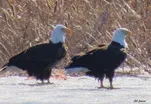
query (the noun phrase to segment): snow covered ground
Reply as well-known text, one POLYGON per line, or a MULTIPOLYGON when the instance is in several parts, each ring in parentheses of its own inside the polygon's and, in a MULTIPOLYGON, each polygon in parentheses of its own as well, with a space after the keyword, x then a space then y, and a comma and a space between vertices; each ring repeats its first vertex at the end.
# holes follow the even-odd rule
MULTIPOLYGON (((69 76, 67 80, 57 80, 53 78, 51 78, 51 82, 55 83, 51 85, 45 84, 47 85, 41 85, 36 83, 36 80, 32 79, 33 80, 26 80, 25 81, 26 77, 11 76, 12 77, 4 77, 0 78, 0 104, 151 104, 151 79, 149 76, 148 78, 144 77, 138 78, 140 77, 115 77, 114 80, 113 85, 118 89, 111 89, 113 90, 105 89, 96 89, 99 85, 98 81, 93 78, 84 76, 80 77, 70 77, 69 76)), ((105 86, 109 86, 108 80, 105 80, 104 84, 105 86)))

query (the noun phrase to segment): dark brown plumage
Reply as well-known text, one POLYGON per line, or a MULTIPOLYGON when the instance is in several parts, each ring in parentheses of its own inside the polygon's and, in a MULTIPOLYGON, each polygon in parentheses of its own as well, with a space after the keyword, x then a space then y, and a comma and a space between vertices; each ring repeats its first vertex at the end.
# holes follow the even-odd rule
MULTIPOLYGON (((112 82, 113 76, 114 78, 114 73, 115 69, 119 67, 124 61, 126 58, 127 54, 125 50, 125 44, 127 44, 122 42, 125 40, 116 40, 118 36, 120 38, 122 37, 119 36, 124 35, 131 34, 131 32, 129 30, 121 28, 121 29, 115 31, 114 35, 113 40, 109 45, 104 45, 98 46, 91 50, 83 54, 78 55, 73 57, 72 60, 72 62, 66 67, 67 73, 69 72, 70 74, 73 70, 73 72, 78 72, 74 70, 76 70, 81 71, 86 73, 86 75, 95 77, 95 78, 99 79, 101 83, 100 87, 103 87, 103 80, 105 76, 108 78, 109 78, 110 86, 110 88, 113 88, 112 82), (82 68, 80 69, 74 69, 76 68, 82 68), (121 43, 119 42, 121 41, 121 43)), ((124 37, 122 38, 124 39, 126 38, 124 37)))
POLYGON ((23 70, 27 71, 28 75, 36 77, 37 81, 38 79, 41 80, 43 82, 44 80, 48 80, 49 83, 49 78, 51 74, 51 71, 54 65, 58 63, 57 62, 64 58, 66 54, 66 51, 64 45, 64 35, 67 33, 71 34, 71 30, 62 25, 57 25, 52 32, 51 36, 50 41, 49 43, 41 44, 34 46, 16 55, 9 59, 9 62, 5 65, 4 66, 1 70, 1 72, 12 66, 15 66, 23 70))

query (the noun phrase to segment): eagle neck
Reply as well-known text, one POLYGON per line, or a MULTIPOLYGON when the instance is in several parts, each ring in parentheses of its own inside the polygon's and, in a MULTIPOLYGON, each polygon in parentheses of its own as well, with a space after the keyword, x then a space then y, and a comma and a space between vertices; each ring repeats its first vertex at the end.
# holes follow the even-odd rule
POLYGON ((110 47, 115 48, 119 48, 117 49, 126 48, 124 46, 117 42, 113 41, 109 44, 109 46, 107 47, 112 48, 110 47))

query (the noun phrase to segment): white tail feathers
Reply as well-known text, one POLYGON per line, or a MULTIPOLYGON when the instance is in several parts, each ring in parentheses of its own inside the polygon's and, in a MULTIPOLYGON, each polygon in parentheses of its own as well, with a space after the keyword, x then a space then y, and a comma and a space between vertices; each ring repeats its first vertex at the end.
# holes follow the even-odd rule
POLYGON ((1 68, 0 71, 0 76, 3 76, 6 72, 6 70, 8 66, 5 66, 1 68))
POLYGON ((19 68, 15 66, 8 66, 6 65, 0 69, 0 76, 3 76, 1 77, 5 76, 9 76, 16 75, 25 74, 25 71, 24 71, 19 68))
POLYGON ((8 67, 6 66, 5 66, 1 68, 0 71, 0 72, 6 69, 8 67))
POLYGON ((67 74, 71 74, 78 73, 80 72, 85 73, 89 71, 87 68, 81 67, 76 67, 74 68, 67 68, 66 71, 67 74))

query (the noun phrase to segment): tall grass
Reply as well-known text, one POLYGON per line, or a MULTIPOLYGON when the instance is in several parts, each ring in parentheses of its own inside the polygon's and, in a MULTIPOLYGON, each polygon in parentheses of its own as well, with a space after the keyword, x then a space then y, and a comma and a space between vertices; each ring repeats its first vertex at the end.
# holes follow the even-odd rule
MULTIPOLYGON (((125 64, 132 67, 144 65, 151 67, 151 24, 151 0, 94 0, 77 0, 0 0, 0 66, 7 62, 10 57, 34 45, 45 42, 49 41, 49 33, 52 29, 52 26, 59 23, 64 24, 70 27, 73 31, 73 35, 70 39, 68 36, 66 42, 68 49, 68 57, 71 57, 75 55, 88 49, 90 44, 91 45, 106 43, 110 42, 112 38, 112 33, 115 29, 119 27, 123 27, 127 28, 133 32, 133 36, 126 39, 129 45, 128 52, 128 58, 125 64)), ((68 61, 66 57, 66 59, 62 61, 59 65, 59 67, 63 67, 68 61)))

